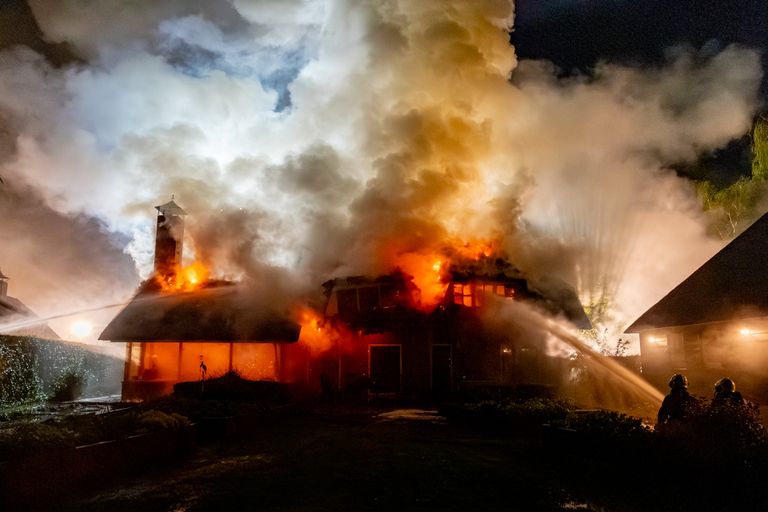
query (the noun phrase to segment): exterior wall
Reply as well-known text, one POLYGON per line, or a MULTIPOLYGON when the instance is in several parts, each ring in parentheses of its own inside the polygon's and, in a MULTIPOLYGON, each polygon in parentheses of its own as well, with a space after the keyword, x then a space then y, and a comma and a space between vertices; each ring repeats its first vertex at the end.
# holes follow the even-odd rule
POLYGON ((325 314, 327 323, 348 334, 341 337, 331 349, 311 358, 308 379, 309 386, 328 395, 339 393, 344 398, 394 394, 406 398, 434 398, 453 392, 470 391, 481 388, 532 385, 556 388, 560 386, 565 364, 562 359, 546 356, 546 339, 531 339, 531 332, 513 329, 501 333, 485 327, 479 313, 486 292, 512 299, 515 295, 515 287, 485 283, 449 286, 445 302, 431 314, 416 313, 387 300, 386 284, 366 282, 362 285, 336 288, 330 293, 325 314), (393 361, 399 348, 399 366, 393 361), (377 377, 377 370, 386 374, 377 377), (396 379, 398 386, 391 384, 396 379))
MULTIPOLYGON (((143 399, 171 393, 175 383, 200 379, 202 375, 200 365, 202 360, 207 368, 206 378, 214 378, 233 370, 238 371, 242 377, 251 380, 279 380, 281 372, 282 353, 287 345, 272 343, 158 342, 135 342, 127 344, 126 362, 123 385, 123 399, 143 399)), ((290 380, 291 375, 286 372, 286 378, 290 380)))
POLYGON ((666 391, 669 378, 675 373, 683 373, 688 377, 690 392, 707 397, 712 396, 714 383, 719 379, 726 376, 734 379, 740 391, 755 400, 764 402, 768 397, 768 376, 764 370, 768 365, 768 317, 758 317, 738 321, 720 322, 647 330, 640 332, 640 342, 643 376, 662 391, 666 391))

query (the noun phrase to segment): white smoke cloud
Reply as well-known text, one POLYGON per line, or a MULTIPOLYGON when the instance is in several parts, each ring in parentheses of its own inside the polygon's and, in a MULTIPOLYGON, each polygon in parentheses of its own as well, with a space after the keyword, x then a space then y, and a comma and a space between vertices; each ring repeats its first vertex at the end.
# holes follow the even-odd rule
POLYGON ((456 240, 498 237, 513 260, 528 273, 563 277, 588 299, 602 287, 610 291, 618 321, 629 320, 718 248, 704 233, 701 213, 689 184, 665 169, 672 161, 689 160, 746 132, 755 109, 760 70, 756 53, 733 46, 710 58, 686 50, 660 69, 635 69, 603 65, 592 78, 558 80, 547 63, 517 61, 506 32, 513 20, 513 5, 507 0, 400 1, 328 0, 253 0, 134 3, 31 0, 34 15, 48 40, 69 42, 82 60, 56 70, 30 50, 8 49, 0 53, 0 112, 15 141, 12 152, 3 158, 0 176, 32 187, 50 209, 66 216, 86 215, 99 220, 124 243, 142 277, 151 269, 154 206, 173 194, 189 212, 189 229, 197 255, 228 276, 259 273, 274 265, 302 276, 305 289, 316 290, 324 279, 341 274, 388 271, 403 254, 435 250, 456 240))

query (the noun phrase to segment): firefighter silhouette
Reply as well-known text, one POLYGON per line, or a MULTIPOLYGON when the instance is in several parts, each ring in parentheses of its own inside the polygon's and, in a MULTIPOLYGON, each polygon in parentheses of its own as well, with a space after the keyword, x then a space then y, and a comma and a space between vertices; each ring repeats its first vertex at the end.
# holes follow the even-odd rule
POLYGON ((200 364, 199 366, 200 370, 201 380, 205 380, 207 373, 207 367, 203 359, 203 357, 201 354, 200 359, 200 364))

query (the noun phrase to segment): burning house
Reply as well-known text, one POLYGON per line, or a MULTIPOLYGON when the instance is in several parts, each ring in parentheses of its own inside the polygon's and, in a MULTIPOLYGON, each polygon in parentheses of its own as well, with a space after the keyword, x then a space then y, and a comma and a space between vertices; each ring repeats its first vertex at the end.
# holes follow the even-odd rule
POLYGON ((19 326, 3 330, 3 333, 14 336, 30 336, 53 340, 59 340, 60 338, 55 331, 46 324, 39 321, 37 315, 20 300, 14 297, 8 295, 8 284, 9 278, 0 271, 0 325, 17 325, 19 326))
POLYGON ((662 389, 671 375, 679 371, 687 374, 694 392, 710 395, 715 380, 729 375, 738 382, 741 389, 762 399, 768 398, 768 379, 765 373, 768 356, 768 275, 762 265, 768 249, 768 213, 759 219, 636 320, 625 332, 639 334, 643 369, 646 378, 662 389))
POLYGON ((182 267, 182 254, 185 211, 172 200, 158 207, 154 276, 143 284, 131 302, 111 321, 100 335, 100 339, 127 343, 122 396, 127 399, 143 398, 169 393, 176 382, 199 379, 206 374, 213 377, 236 369, 244 378, 279 380, 287 379, 289 345, 298 341, 300 326, 271 311, 252 311, 244 286, 232 282, 207 280, 203 267, 196 265, 182 267))
POLYGON ((203 364, 209 377, 236 370, 245 378, 278 380, 329 394, 364 397, 370 394, 412 397, 433 397, 476 386, 508 386, 520 384, 556 385, 561 371, 558 360, 546 355, 546 340, 525 330, 496 325, 488 316, 493 314, 493 305, 518 301, 561 317, 580 329, 590 325, 574 292, 564 285, 548 286, 546 293, 539 290, 508 262, 483 255, 460 267, 444 270, 438 262, 432 268, 436 299, 422 297, 424 282, 400 271, 377 277, 358 276, 332 279, 323 284, 325 301, 316 311, 305 306, 296 322, 277 312, 254 308, 244 285, 208 279, 204 268, 181 265, 185 211, 172 201, 158 207, 154 277, 144 283, 134 298, 103 331, 99 338, 128 343, 123 388, 124 398, 141 398, 170 392, 174 383, 201 378, 203 364))
POLYGON ((546 340, 532 336, 530 331, 502 328, 487 318, 491 304, 503 301, 520 301, 564 317, 576 327, 589 328, 589 322, 574 293, 565 287, 559 297, 546 296, 531 286, 514 267, 501 260, 483 262, 463 271, 453 270, 448 272, 441 297, 436 307, 427 310, 418 307, 419 291, 409 276, 398 272, 377 278, 353 277, 335 279, 324 284, 327 300, 324 312, 326 327, 334 330, 336 347, 313 363, 322 380, 331 381, 334 388, 354 393, 365 387, 370 393, 418 397, 436 397, 476 387, 531 384, 556 386, 561 373, 560 360, 546 355, 546 340))

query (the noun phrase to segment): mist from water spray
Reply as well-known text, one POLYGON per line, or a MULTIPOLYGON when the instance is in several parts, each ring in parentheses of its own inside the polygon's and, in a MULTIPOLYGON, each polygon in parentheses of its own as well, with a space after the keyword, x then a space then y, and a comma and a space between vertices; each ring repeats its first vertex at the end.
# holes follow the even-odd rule
POLYGON ((578 394, 567 384, 560 389, 565 398, 573 398, 580 406, 612 408, 642 416, 652 416, 658 408, 664 397, 658 390, 640 376, 610 358, 595 351, 589 342, 564 325, 562 321, 549 317, 527 305, 517 301, 513 302, 489 297, 491 301, 485 315, 486 322, 499 332, 509 332, 515 329, 519 332, 524 327, 522 334, 528 340, 541 339, 544 345, 538 348, 551 357, 567 358, 575 353, 580 357, 579 364, 587 374, 590 385, 581 384, 581 389, 578 394), (562 346, 551 345, 553 339, 562 346))

